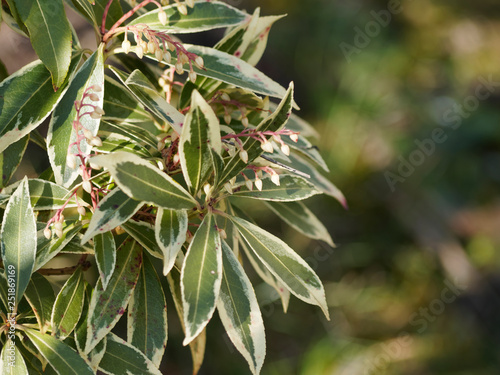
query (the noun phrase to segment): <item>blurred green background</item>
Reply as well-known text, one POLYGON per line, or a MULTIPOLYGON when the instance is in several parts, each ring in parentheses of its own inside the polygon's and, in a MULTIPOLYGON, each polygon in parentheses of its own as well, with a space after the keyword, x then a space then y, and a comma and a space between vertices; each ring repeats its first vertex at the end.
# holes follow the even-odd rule
MULTIPOLYGON (((296 99, 301 108, 299 114, 313 124, 320 134, 317 144, 331 171, 328 177, 344 192, 350 207, 346 212, 333 198, 316 197, 306 202, 328 227, 338 247, 329 253, 321 244, 307 240, 263 211, 258 221, 280 235, 306 259, 324 281, 332 318, 328 323, 318 309, 293 299, 287 314, 283 314, 279 301, 263 306, 268 345, 263 374, 339 375, 392 374, 500 374, 500 198, 500 4, 494 0, 460 1, 366 1, 315 0, 235 1, 231 4, 252 11, 259 6, 263 15, 289 14, 274 25, 260 69, 284 85, 293 80, 296 85, 296 99)), ((210 331, 204 374, 246 374, 245 364, 220 335, 210 331)), ((258 288, 263 303, 273 298, 258 288)))
MULTIPOLYGON (((232 0, 228 3, 251 12, 259 6, 263 15, 289 14, 272 27, 267 50, 258 68, 285 86, 293 79, 301 115, 315 127, 320 135, 316 142, 330 169, 329 178, 344 192, 350 208, 346 211, 332 197, 314 197, 306 202, 328 228, 338 246, 333 250, 320 243, 308 240, 257 205, 254 209, 258 222, 285 240, 307 260, 324 282, 332 321, 326 321, 319 309, 293 299, 285 315, 277 298, 253 275, 263 314, 267 336, 267 355, 262 375, 468 374, 500 374, 500 128, 500 5, 496 0, 456 1, 405 0, 399 1, 338 0, 284 1, 232 0)), ((225 334, 217 317, 209 324, 206 358, 200 374, 246 374, 250 371, 225 334)), ((172 307, 169 342, 164 363, 165 374, 190 374, 190 350, 181 346, 183 336, 172 307)), ((14 52, 23 44, 2 39, 3 61, 8 48, 14 52)), ((26 61, 17 58, 7 66, 10 74, 26 61)))

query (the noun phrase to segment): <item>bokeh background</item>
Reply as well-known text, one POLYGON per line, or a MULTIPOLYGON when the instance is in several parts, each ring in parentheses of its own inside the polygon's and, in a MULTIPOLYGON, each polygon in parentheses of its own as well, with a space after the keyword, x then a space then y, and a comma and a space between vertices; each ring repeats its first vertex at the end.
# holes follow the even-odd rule
MULTIPOLYGON (((301 115, 315 127, 320 135, 316 142, 330 169, 329 178, 343 191, 350 207, 346 211, 331 197, 314 197, 306 202, 328 228, 338 246, 334 249, 307 239, 280 222, 257 205, 253 212, 260 223, 292 245, 312 266, 324 282, 332 319, 327 322, 318 309, 292 298, 288 313, 284 314, 278 299, 253 276, 263 312, 267 336, 267 355, 262 375, 344 375, 387 374, 421 375, 432 374, 483 375, 500 374, 500 57, 500 4, 494 0, 431 0, 352 1, 330 0, 232 0, 228 3, 252 12, 259 6, 263 15, 289 14, 272 27, 267 50, 258 68, 285 86, 293 79, 301 115)), ((248 374, 246 362, 232 347, 217 318, 209 325, 206 358, 200 374, 248 374)), ((182 346, 182 331, 172 322, 164 370, 166 374, 190 374, 190 351, 182 346)), ((3 25, 0 34, 0 55, 10 73, 34 57, 20 54, 30 43, 8 38, 3 25)), ((215 43, 217 35, 202 36, 205 44, 215 43)))

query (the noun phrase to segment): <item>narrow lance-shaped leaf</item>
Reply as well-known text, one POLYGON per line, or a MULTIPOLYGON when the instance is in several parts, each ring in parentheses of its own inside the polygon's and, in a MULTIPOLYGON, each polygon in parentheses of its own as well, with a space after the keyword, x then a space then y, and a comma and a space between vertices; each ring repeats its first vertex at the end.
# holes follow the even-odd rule
POLYGON ((127 239, 117 250, 116 268, 105 291, 99 280, 91 299, 87 324, 87 339, 85 347, 85 353, 89 353, 101 339, 109 333, 124 313, 138 278, 142 260, 142 250, 135 240, 127 239))
POLYGON ((115 188, 100 201, 92 217, 87 230, 81 242, 83 244, 87 242, 97 234, 101 234, 110 231, 126 221, 135 214, 140 207, 145 203, 131 198, 118 188, 115 188))
POLYGON ((28 375, 29 373, 25 361, 14 340, 8 339, 5 343, 1 352, 0 357, 0 372, 4 375, 28 375))
MULTIPOLYGON (((263 151, 260 146, 261 142, 249 136, 243 143, 243 148, 248 152, 248 163, 241 160, 238 153, 230 157, 226 164, 221 177, 219 180, 219 185, 223 184, 246 168, 247 164, 251 162, 261 155, 263 151)), ((273 131, 275 132, 284 127, 292 111, 293 99, 293 83, 291 83, 285 96, 278 107, 275 112, 261 122, 256 129, 258 132, 273 131)))
POLYGON ((52 336, 44 334, 32 329, 26 328, 24 331, 38 350, 59 375, 88 375, 93 375, 94 373, 89 366, 79 354, 68 345, 52 336))
POLYGON ((102 283, 103 289, 106 289, 109 281, 112 275, 115 268, 116 262, 116 247, 113 234, 109 232, 98 234, 94 237, 94 251, 100 279, 102 283))
POLYGON ((294 153, 289 156, 291 161, 291 165, 295 168, 310 175, 308 181, 314 185, 319 190, 323 193, 333 197, 345 208, 347 208, 347 201, 345 197, 341 191, 329 180, 324 176, 306 160, 298 155, 294 153))
POLYGON ((175 131, 179 134, 181 133, 181 128, 184 121, 184 117, 176 108, 171 105, 162 97, 158 93, 153 85, 144 74, 139 70, 135 70, 129 75, 115 68, 110 68, 121 81, 130 91, 136 98, 158 118, 170 124, 175 131))
POLYGON ((25 296, 29 303, 34 313, 42 333, 45 333, 46 330, 50 325, 52 309, 55 299, 54 291, 49 281, 43 276, 37 273, 34 273, 31 278, 25 292, 25 296))
POLYGON ((330 246, 334 247, 333 241, 328 231, 322 223, 307 207, 303 202, 290 202, 286 203, 276 202, 267 202, 268 207, 287 223, 301 233, 310 238, 324 241, 330 246))
MULTIPOLYGON (((176 266, 168 273, 167 278, 178 317, 179 316, 182 329, 184 333, 186 332, 183 317, 184 316, 182 302, 182 298, 180 276, 180 272, 176 266)), ((193 364, 193 375, 197 374, 203 362, 205 352, 206 338, 206 327, 196 338, 189 343, 190 350, 193 364)))
POLYGON ((291 293, 300 299, 308 303, 319 306, 329 320, 328 308, 326 302, 324 288, 319 278, 306 262, 285 243, 280 239, 269 233, 258 226, 237 217, 231 217, 231 219, 237 227, 240 233, 263 264, 264 263, 271 273, 287 287, 291 293))
POLYGON ((138 375, 161 375, 161 373, 155 364, 154 364, 138 349, 119 337, 112 333, 110 333, 106 336, 107 340, 106 351, 102 359, 99 364, 99 370, 106 374, 119 375, 127 375, 131 374, 138 375))
MULTIPOLYGON (((67 83, 64 83, 56 93, 52 87, 50 73, 39 59, 25 66, 4 80, 0 84, 0 95, 3 99, 0 103, 0 152, 2 152, 11 144, 19 140, 28 134, 43 122, 43 121, 52 111, 65 91, 67 83)), ((82 55, 77 53, 72 59, 69 76, 74 71, 82 55)))
POLYGON ((157 214, 155 225, 155 235, 156 241, 163 253, 163 274, 167 275, 174 265, 177 255, 182 248, 183 245, 186 240, 186 235, 188 228, 188 216, 186 211, 170 210, 159 208, 157 214))
POLYGON ((253 374, 259 374, 263 364, 266 349, 264 325, 256 296, 250 281, 240 263, 226 243, 222 241, 222 252, 224 269, 222 282, 219 299, 217 303, 217 309, 222 322, 229 337, 237 349, 247 361, 253 374))
POLYGON ((68 337, 76 326, 80 318, 84 303, 85 288, 83 271, 80 266, 66 282, 60 291, 53 307, 51 319, 52 323, 52 333, 61 340, 63 340, 68 337))
POLYGON ((7 184, 19 165, 26 149, 27 145, 29 141, 29 136, 27 136, 12 144, 6 149, 0 153, 0 189, 4 188, 7 184))
POLYGON ((53 0, 49 1, 35 0, 14 0, 21 19, 27 27, 32 45, 37 54, 51 73, 55 92, 61 87, 68 72, 71 58, 72 46, 72 37, 71 28, 65 13, 62 0, 53 0))
POLYGON ((282 202, 289 202, 303 200, 320 193, 320 191, 302 177, 289 175, 280 175, 280 185, 277 185, 272 182, 270 177, 262 178, 262 187, 261 191, 256 188, 250 191, 244 183, 234 188, 234 196, 258 199, 262 200, 282 202))
MULTIPOLYGON (((103 43, 99 48, 81 67, 71 82, 65 95, 55 109, 49 127, 47 138, 47 146, 49 159, 57 184, 69 187, 78 176, 78 168, 81 163, 80 158, 76 158, 77 162, 75 166, 67 165, 67 159, 68 153, 74 155, 79 153, 76 143, 77 135, 73 126, 73 121, 79 121, 82 127, 88 130, 95 137, 99 129, 100 118, 95 119, 90 116, 94 105, 102 108, 104 92, 92 89, 98 85, 102 90, 104 85, 103 43), (93 102, 88 95, 83 99, 85 92, 96 94, 99 99, 93 102), (75 101, 81 101, 82 105, 80 115, 75 107, 75 101)), ((92 147, 84 138, 80 143, 80 149, 83 155, 89 154, 92 147)))
POLYGON ((133 238, 146 250, 153 256, 158 259, 162 259, 162 252, 159 246, 156 241, 154 229, 153 224, 141 221, 130 220, 122 224, 122 228, 133 238))
MULTIPOLYGON (((52 182, 39 179, 29 179, 28 183, 30 194, 31 205, 35 211, 42 210, 55 210, 60 208, 64 205, 65 208, 77 207, 76 199, 78 199, 80 205, 89 205, 80 198, 75 197, 68 201, 71 195, 71 192, 65 188, 52 182)), ((19 182, 8 186, 3 190, 3 194, 10 194, 19 186, 19 182)))
POLYGON ((29 282, 35 261, 37 241, 36 225, 34 213, 31 206, 28 187, 28 180, 26 176, 9 200, 5 210, 0 234, 1 238, 1 253, 3 261, 3 265, 10 285, 13 281, 15 292, 15 307, 14 312, 29 282))
POLYGON ((248 14, 226 4, 218 1, 213 1, 209 2, 196 2, 193 8, 188 8, 188 14, 184 15, 179 12, 177 4, 164 7, 163 9, 167 17, 167 22, 164 26, 160 21, 158 15, 159 9, 154 10, 143 15, 132 21, 129 25, 146 24, 154 30, 177 34, 182 33, 191 33, 226 27, 233 26, 245 21, 248 17, 248 14))
POLYGON ((155 366, 159 367, 167 344, 167 309, 165 297, 159 278, 149 258, 145 256, 143 262, 137 283, 129 303, 127 338, 129 343, 141 351, 152 361, 155 366))
POLYGON ((157 206, 169 209, 191 209, 196 205, 196 201, 181 185, 176 182, 168 175, 141 158, 132 154, 124 152, 117 152, 112 154, 96 156, 91 159, 93 163, 107 168, 119 187, 129 196, 137 200, 141 200, 157 206))
POLYGON ((194 236, 186 254, 181 273, 181 286, 186 334, 183 344, 187 345, 203 330, 214 313, 222 279, 222 256, 220 236, 215 224, 215 218, 209 213, 205 217, 194 236))
POLYGON ((193 194, 199 191, 214 169, 214 165, 212 161, 212 150, 220 154, 222 148, 220 134, 219 122, 213 110, 196 89, 192 95, 190 111, 186 115, 185 121, 179 141, 180 162, 184 177, 193 194))
POLYGON ((266 267, 260 260, 257 256, 248 246, 243 239, 240 239, 239 243, 250 262, 256 273, 260 276, 263 281, 274 289, 281 299, 283 310, 286 313, 288 309, 290 298, 290 291, 284 286, 282 282, 277 279, 266 267))

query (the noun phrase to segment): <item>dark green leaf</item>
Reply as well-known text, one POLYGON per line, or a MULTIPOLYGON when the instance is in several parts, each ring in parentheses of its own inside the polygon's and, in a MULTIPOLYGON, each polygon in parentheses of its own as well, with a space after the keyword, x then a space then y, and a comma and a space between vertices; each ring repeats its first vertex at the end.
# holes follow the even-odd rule
POLYGON ((20 163, 26 149, 29 139, 29 135, 16 142, 7 147, 0 155, 0 173, 1 171, 0 189, 5 187, 16 170, 20 163))
POLYGON ((29 303, 36 317, 41 332, 44 333, 50 326, 52 310, 55 300, 54 291, 49 281, 43 276, 37 273, 34 273, 31 278, 25 292, 25 296, 29 303))
POLYGON ((99 275, 103 288, 106 289, 109 281, 112 275, 115 268, 116 262, 116 247, 115 243, 114 238, 111 232, 106 232, 95 235, 94 240, 94 249, 96 261, 98 267, 99 275))

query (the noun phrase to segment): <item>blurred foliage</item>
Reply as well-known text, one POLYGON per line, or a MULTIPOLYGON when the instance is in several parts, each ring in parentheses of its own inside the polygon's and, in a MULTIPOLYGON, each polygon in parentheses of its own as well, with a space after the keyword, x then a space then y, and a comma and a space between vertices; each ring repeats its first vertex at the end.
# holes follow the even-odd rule
MULTIPOLYGON (((310 206, 327 225, 338 245, 330 255, 317 243, 307 241, 292 230, 284 230, 274 216, 262 214, 261 222, 299 249, 325 282, 333 319, 328 323, 311 309, 293 301, 286 315, 277 302, 267 305, 269 313, 264 317, 269 341, 267 358, 263 374, 339 375, 378 374, 497 374, 500 368, 500 303, 499 299, 500 235, 499 173, 500 149, 500 86, 474 110, 465 112, 454 124, 447 116, 455 104, 464 105, 484 80, 500 81, 500 8, 494 0, 462 1, 402 1, 402 10, 357 54, 347 61, 339 45, 343 42, 353 45, 357 27, 362 30, 374 19, 373 13, 387 9, 388 1, 267 1, 250 0, 232 2, 250 11, 260 5, 263 14, 289 14, 272 28, 268 48, 259 68, 283 84, 294 79, 301 116, 308 119, 321 135, 317 143, 331 170, 330 177, 346 195, 350 208, 345 212, 332 198, 309 199, 310 206), (418 147, 415 142, 430 139, 435 128, 442 128, 446 137, 410 176, 395 184, 393 193, 386 179, 386 172, 398 173, 401 158, 407 160, 418 147), (450 285, 456 287, 456 299, 451 300, 450 285)), ((207 349, 217 351, 225 360, 206 364, 206 373, 239 373, 244 364, 224 354, 232 349, 213 343, 207 349)), ((264 303, 270 298, 261 294, 264 303)))

